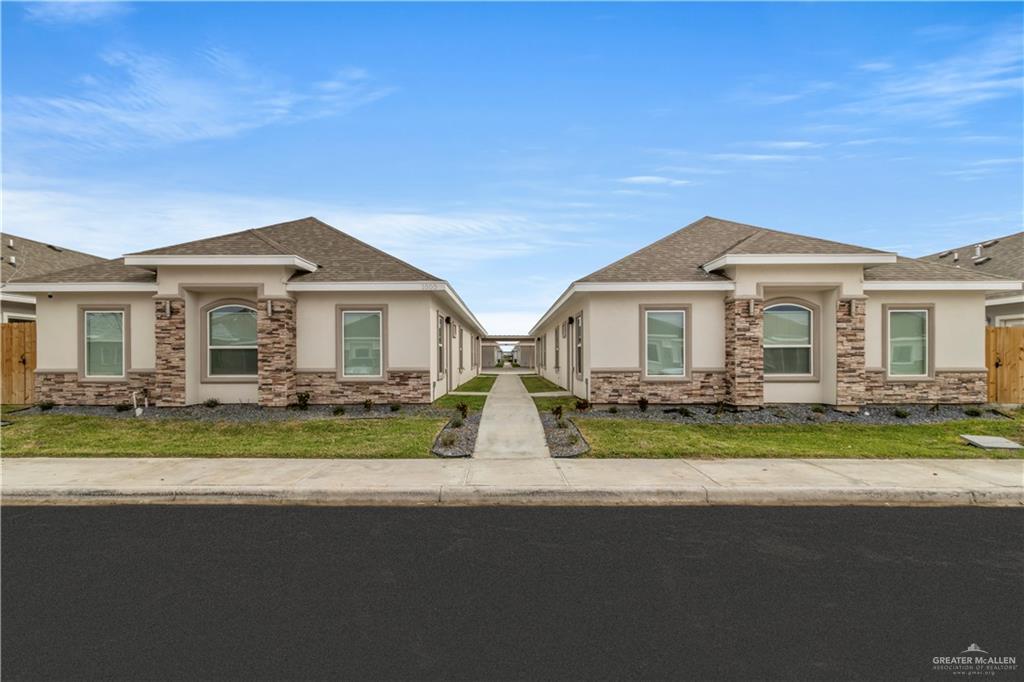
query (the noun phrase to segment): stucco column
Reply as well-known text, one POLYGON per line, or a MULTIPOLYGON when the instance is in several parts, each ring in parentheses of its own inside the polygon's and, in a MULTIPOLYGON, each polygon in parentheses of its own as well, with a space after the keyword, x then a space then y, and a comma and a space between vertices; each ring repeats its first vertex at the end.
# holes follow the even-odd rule
POLYGON ((726 375, 726 403, 737 408, 752 408, 762 406, 764 393, 764 370, 762 340, 763 332, 763 300, 751 298, 727 299, 725 306, 725 353, 726 375))
POLYGON ((155 365, 154 400, 158 406, 184 406, 186 401, 186 373, 185 300, 178 298, 155 300, 155 365))
POLYGON ((866 393, 865 330, 865 300, 861 298, 838 299, 836 313, 836 408, 856 409, 865 403, 866 393))
POLYGON ((257 309, 258 381, 259 405, 270 407, 284 407, 294 402, 296 390, 296 339, 295 300, 286 298, 259 299, 257 309))

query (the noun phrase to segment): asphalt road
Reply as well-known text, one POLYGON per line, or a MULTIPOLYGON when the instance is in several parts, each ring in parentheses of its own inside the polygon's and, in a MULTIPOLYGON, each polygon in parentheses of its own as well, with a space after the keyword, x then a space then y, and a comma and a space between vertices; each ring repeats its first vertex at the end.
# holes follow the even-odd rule
POLYGON ((126 507, 4 508, 2 519, 2 675, 4 679, 288 679, 753 679, 955 679, 932 669, 933 657, 955 655, 974 642, 992 654, 1024 656, 1024 511, 1010 509, 756 508, 458 508, 126 507))

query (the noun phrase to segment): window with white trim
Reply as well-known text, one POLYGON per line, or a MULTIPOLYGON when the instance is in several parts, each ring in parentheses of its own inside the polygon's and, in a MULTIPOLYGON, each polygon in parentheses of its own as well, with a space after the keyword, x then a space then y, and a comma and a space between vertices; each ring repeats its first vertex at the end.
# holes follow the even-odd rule
POLYGON ((899 309, 888 311, 888 345, 888 375, 893 376, 920 377, 929 375, 929 343, 928 334, 929 322, 927 309, 899 309))
POLYGON ((459 351, 459 367, 460 371, 464 371, 464 329, 460 326, 458 331, 459 351))
POLYGON ((576 371, 579 375, 583 375, 583 348, 584 340, 583 317, 582 313, 576 317, 575 327, 576 345, 576 358, 576 371))
POLYGON ((437 317, 437 372, 439 377, 444 375, 445 371, 444 334, 444 316, 440 314, 437 317))
POLYGON ((646 359, 645 369, 647 376, 685 376, 685 336, 686 310, 646 310, 645 315, 645 337, 646 359))
POLYGON ((105 310, 93 311, 85 310, 84 315, 84 373, 86 377, 108 378, 125 376, 124 356, 125 334, 124 311, 105 310))
POLYGON ((207 311, 207 349, 208 375, 212 377, 239 376, 251 377, 257 375, 257 314, 254 308, 238 304, 226 304, 207 311))
POLYGON ((352 311, 342 311, 342 377, 379 377, 383 375, 383 311, 375 310, 356 310, 352 311))
POLYGON ((810 308, 794 303, 782 303, 769 306, 764 310, 764 331, 763 338, 764 360, 764 374, 769 375, 781 375, 800 376, 812 374, 813 334, 813 312, 810 308))

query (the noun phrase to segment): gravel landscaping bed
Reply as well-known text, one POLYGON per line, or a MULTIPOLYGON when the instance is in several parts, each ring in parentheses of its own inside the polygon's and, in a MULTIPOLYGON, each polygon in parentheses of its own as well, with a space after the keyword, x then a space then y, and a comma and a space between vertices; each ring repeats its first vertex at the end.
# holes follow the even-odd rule
MULTIPOLYGON (((200 404, 184 407, 150 407, 145 409, 140 419, 159 419, 219 422, 253 422, 310 420, 336 418, 357 419, 385 419, 405 417, 448 417, 452 413, 450 409, 434 407, 430 405, 400 405, 398 410, 393 410, 389 404, 375 405, 368 411, 362 404, 341 406, 344 410, 343 414, 335 414, 336 405, 309 405, 308 409, 263 407, 253 404, 223 404, 212 408, 200 404)), ((56 406, 49 410, 42 410, 36 407, 17 412, 18 416, 27 415, 63 415, 96 416, 130 419, 136 418, 132 409, 121 411, 111 406, 56 406)))
POLYGON ((552 413, 541 413, 540 416, 544 431, 547 444, 552 457, 558 458, 579 456, 588 452, 590 448, 586 441, 573 421, 568 418, 563 418, 564 428, 558 427, 558 420, 552 413))
POLYGON ((856 413, 843 412, 826 405, 791 404, 787 405, 776 405, 754 410, 736 411, 714 405, 688 405, 684 406, 650 405, 646 411, 641 411, 637 405, 599 406, 574 415, 590 419, 623 419, 700 424, 769 424, 838 423, 872 425, 926 424, 968 419, 983 419, 1004 420, 1010 417, 988 408, 946 405, 882 405, 866 406, 856 413))
POLYGON ((463 419, 458 415, 463 424, 458 427, 453 426, 456 417, 452 418, 439 433, 432 448, 432 453, 440 457, 471 457, 474 451, 481 418, 480 413, 474 413, 463 419))

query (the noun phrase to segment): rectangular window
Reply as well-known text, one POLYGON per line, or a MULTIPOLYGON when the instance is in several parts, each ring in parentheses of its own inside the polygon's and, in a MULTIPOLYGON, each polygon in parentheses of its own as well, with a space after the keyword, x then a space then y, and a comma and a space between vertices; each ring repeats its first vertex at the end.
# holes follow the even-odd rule
POLYGON ((901 376, 920 377, 929 375, 928 338, 928 310, 890 310, 888 323, 889 363, 888 372, 890 376, 901 376))
POLYGON ((464 331, 460 326, 458 333, 459 347, 459 367, 460 371, 464 371, 464 331))
POLYGON ((437 371, 439 377, 445 374, 444 331, 444 316, 439 314, 437 318, 437 371))
POLYGON ((381 311, 342 311, 342 375, 348 377, 382 377, 382 333, 383 335, 382 322, 383 315, 381 311))
POLYGON ((85 360, 84 373, 86 377, 121 377, 125 376, 124 358, 125 332, 123 311, 84 311, 84 328, 85 360))
POLYGON ((764 312, 763 322, 764 374, 769 375, 812 375, 812 363, 813 314, 810 308, 796 304, 783 303, 767 307, 764 312))
POLYGON ((554 367, 556 370, 560 369, 560 337, 559 330, 560 329, 556 328, 554 336, 554 367))
POLYGON ((686 314, 684 310, 647 310, 645 319, 646 375, 651 376, 683 376, 686 370, 685 363, 685 334, 686 314))
POLYGON ((584 340, 583 315, 581 314, 577 316, 575 325, 576 333, 576 371, 578 375, 582 376, 583 372, 583 348, 584 340))

